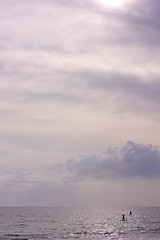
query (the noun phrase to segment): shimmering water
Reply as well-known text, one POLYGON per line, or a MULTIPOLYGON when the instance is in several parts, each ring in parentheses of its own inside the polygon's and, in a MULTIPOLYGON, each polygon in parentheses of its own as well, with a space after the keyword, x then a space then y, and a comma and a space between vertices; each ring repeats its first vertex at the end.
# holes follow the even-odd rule
POLYGON ((143 208, 121 209, 113 209, 73 208, 10 208, 0 208, 0 240, 25 240, 65 239, 84 239, 88 240, 95 239, 118 239, 129 240, 133 239, 140 240, 160 240, 160 208, 143 208), (126 221, 122 221, 122 214, 125 214, 126 221), (129 215, 129 210, 132 210, 132 216, 129 215))

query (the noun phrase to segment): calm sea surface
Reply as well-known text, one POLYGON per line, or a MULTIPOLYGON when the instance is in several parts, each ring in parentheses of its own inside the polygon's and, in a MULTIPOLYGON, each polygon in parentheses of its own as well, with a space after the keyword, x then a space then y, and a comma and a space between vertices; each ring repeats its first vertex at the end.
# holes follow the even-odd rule
POLYGON ((30 208, 0 207, 0 240, 25 240, 66 239, 84 239, 88 240, 95 239, 120 239, 129 240, 133 239, 140 240, 160 240, 160 208, 143 208, 121 209, 102 209, 94 208, 96 209, 88 208, 30 208), (126 221, 122 221, 122 214, 125 214, 126 221), (128 215, 130 210, 132 211, 132 216, 128 215))

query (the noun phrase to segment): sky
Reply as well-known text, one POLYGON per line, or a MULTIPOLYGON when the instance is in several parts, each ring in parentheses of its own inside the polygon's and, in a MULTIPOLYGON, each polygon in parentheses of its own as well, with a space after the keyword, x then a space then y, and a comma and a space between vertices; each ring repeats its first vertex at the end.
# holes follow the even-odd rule
POLYGON ((159 190, 160 180, 160 104, 160 4, 158 0, 39 0, 0 0, 0 7, 0 151, 0 206, 160 206, 160 194, 159 190))

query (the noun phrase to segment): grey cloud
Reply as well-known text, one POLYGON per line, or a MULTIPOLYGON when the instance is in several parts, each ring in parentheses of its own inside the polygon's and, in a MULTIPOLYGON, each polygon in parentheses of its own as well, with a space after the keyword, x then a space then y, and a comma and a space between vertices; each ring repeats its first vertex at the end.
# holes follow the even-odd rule
POLYGON ((153 117, 159 115, 159 106, 160 96, 159 94, 160 84, 159 80, 157 76, 150 76, 141 78, 135 74, 128 74, 117 72, 99 72, 97 71, 93 72, 84 72, 78 73, 84 83, 85 86, 88 91, 88 96, 95 92, 99 93, 99 98, 97 98, 97 105, 103 104, 108 106, 107 109, 109 109, 109 105, 110 99, 114 97, 114 107, 121 109, 123 109, 123 112, 133 112, 137 111, 143 113, 156 114, 151 116, 153 117))
MULTIPOLYGON (((117 11, 110 9, 104 7, 94 1, 72 1, 68 4, 67 0, 59 1, 69 7, 78 7, 86 10, 90 13, 94 13, 97 17, 101 15, 101 20, 103 17, 103 23, 100 25, 96 25, 94 22, 94 28, 92 24, 86 28, 89 29, 94 29, 95 34, 93 35, 91 45, 93 47, 92 42, 93 44, 110 45, 120 44, 124 46, 129 45, 135 47, 146 46, 149 48, 154 48, 159 46, 160 29, 159 18, 159 11, 160 7, 159 3, 155 0, 148 0, 136 1, 131 4, 128 4, 128 7, 126 11, 117 11)), ((91 34, 90 30, 87 32, 91 34)))
POLYGON ((152 28, 159 31, 160 30, 159 15, 160 5, 159 1, 155 0, 140 0, 142 1, 137 1, 137 2, 133 8, 133 14, 130 14, 130 16, 129 20, 131 20, 131 22, 135 23, 139 29, 142 27, 152 28))
MULTIPOLYGON (((104 108, 107 106, 106 110, 110 108, 110 98, 114 98, 114 107, 111 103, 111 108, 117 111, 117 110, 121 109, 122 112, 133 112, 137 111, 142 114, 145 113, 150 114, 154 118, 159 117, 159 109, 160 93, 159 95, 160 83, 158 77, 154 76, 142 77, 132 74, 128 74, 117 72, 86 71, 68 71, 64 70, 63 73, 59 71, 55 71, 53 79, 47 78, 47 75, 44 83, 39 77, 40 73, 36 78, 32 80, 32 84, 34 84, 35 88, 30 87, 30 82, 25 86, 25 80, 19 80, 16 88, 13 86, 8 89, 4 89, 0 90, 2 100, 11 100, 15 102, 19 101, 28 102, 39 102, 43 101, 62 102, 73 104, 86 104, 91 107, 95 106, 96 107, 100 107, 102 104, 104 108), (63 89, 59 90, 54 89, 54 85, 59 78, 59 84, 62 77, 63 78, 62 83, 65 87, 66 90, 63 89), (47 89, 46 85, 47 83, 49 87, 47 89), (36 88, 37 83, 39 83, 38 87, 36 88)), ((44 73, 40 78, 45 78, 44 73)))
POLYGON ((144 0, 140 1, 133 1, 132 4, 128 4, 126 11, 118 11, 112 10, 96 4, 90 5, 90 11, 92 11, 103 18, 103 24, 101 25, 101 29, 104 33, 99 35, 99 34, 95 35, 95 39, 92 39, 93 42, 97 44, 98 43, 104 45, 119 45, 132 48, 138 47, 146 47, 150 49, 159 47, 160 28, 159 19, 159 11, 160 7, 156 0, 144 0))
POLYGON ((139 98, 156 102, 156 101, 160 99, 159 91, 160 85, 159 79, 154 79, 154 75, 151 80, 145 82, 143 78, 142 81, 140 78, 133 74, 127 74, 112 72, 110 73, 102 73, 96 76, 92 74, 88 74, 86 79, 88 84, 89 84, 89 87, 99 89, 104 91, 108 91, 110 90, 121 93, 124 93, 128 95, 127 97, 132 96, 130 95, 135 96, 135 98, 139 97, 139 98))
MULTIPOLYGON (((159 43, 160 31, 160 26, 159 17, 160 5, 158 1, 154 0, 144 0, 140 1, 136 1, 136 4, 131 6, 133 7, 126 13, 122 15, 120 15, 120 19, 123 23, 124 20, 125 26, 126 26, 128 30, 127 31, 130 35, 126 34, 127 38, 126 39, 128 41, 124 41, 124 43, 130 43, 139 44, 143 44, 143 48, 146 44, 148 48, 154 48, 159 46, 160 42, 159 43)), ((125 36, 125 33, 121 35, 125 36)))
POLYGON ((137 144, 131 141, 128 141, 125 146, 120 149, 116 148, 110 149, 110 148, 101 154, 97 155, 84 156, 77 159, 72 159, 67 162, 63 167, 69 172, 70 172, 72 176, 72 180, 78 181, 84 178, 102 179, 113 178, 133 178, 137 177, 142 178, 160 178, 160 153, 157 147, 150 145, 137 144))
POLYGON ((13 187, 23 187, 23 184, 27 186, 31 189, 38 184, 42 185, 46 183, 50 189, 55 188, 61 188, 67 184, 73 184, 87 178, 98 180, 116 179, 125 178, 149 178, 147 179, 156 178, 160 178, 160 153, 158 147, 151 145, 138 144, 131 141, 128 141, 124 147, 120 148, 109 148, 104 152, 98 155, 82 156, 78 158, 73 158, 62 164, 62 163, 55 165, 51 168, 37 171, 18 171, 8 170, 2 171, 1 169, 0 175, 1 185, 8 188, 13 187))

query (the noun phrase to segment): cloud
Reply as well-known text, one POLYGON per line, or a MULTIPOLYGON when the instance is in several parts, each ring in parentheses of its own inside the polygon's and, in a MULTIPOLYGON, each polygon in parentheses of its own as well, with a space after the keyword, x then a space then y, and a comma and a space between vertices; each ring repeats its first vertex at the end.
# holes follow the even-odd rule
MULTIPOLYGON (((113 41, 108 41, 108 37, 105 43, 116 44, 120 44, 123 46, 135 48, 135 46, 138 48, 143 47, 143 48, 147 47, 149 49, 155 48, 159 47, 159 42, 158 40, 160 35, 159 12, 160 7, 159 3, 155 0, 142 0, 140 1, 132 1, 132 4, 127 7, 126 11, 119 11, 106 14, 108 10, 104 11, 104 18, 106 18, 106 22, 107 24, 108 16, 112 19, 112 23, 116 22, 112 27, 112 35, 111 40, 113 41)), ((106 24, 106 32, 108 29, 108 25, 106 24)))
POLYGON ((131 141, 128 141, 125 146, 119 149, 117 148, 108 148, 106 151, 99 155, 93 155, 80 157, 79 159, 72 159, 66 162, 63 167, 64 167, 66 171, 70 172, 72 180, 77 181, 87 178, 104 180, 110 178, 114 179, 125 178, 160 178, 160 153, 157 147, 150 145, 137 144, 131 141))
MULTIPOLYGON (((58 141, 69 135, 78 135, 74 139, 86 138, 86 132, 90 129, 89 134, 98 126, 104 131, 101 126, 101 119, 107 118, 111 122, 116 121, 112 113, 132 113, 133 119, 142 116, 142 120, 146 114, 154 119, 159 119, 159 87, 159 53, 156 49, 159 45, 159 11, 160 5, 156 0, 135 1, 124 11, 116 11, 103 6, 96 1, 86 0, 78 0, 70 1, 64 0, 58 1, 34 1, 7 0, 0 3, 1 30, 0 37, 1 56, 0 65, 0 82, 1 108, 0 112, 3 123, 0 130, 2 136, 6 143, 19 142, 22 149, 26 149, 26 143, 34 149, 51 149, 53 142, 60 149, 67 145, 68 141, 58 141), (80 133, 79 129, 83 129, 84 134, 80 133), (49 133, 49 138, 45 137, 49 133), (91 120, 93 124, 91 129, 91 120), (80 119, 84 119, 81 123, 80 119)), ((153 132, 158 130, 156 125, 153 132)), ((74 140, 71 145, 75 147, 74 140)), ((127 138, 133 139, 131 135, 127 138)), ((5 149, 12 147, 8 145, 5 149)), ((106 123, 105 128, 109 128, 106 123)), ((82 145, 77 142, 77 146, 82 145)))
POLYGON ((141 77, 136 74, 132 73, 125 73, 118 71, 98 71, 94 70, 92 71, 85 71, 77 72, 77 78, 80 79, 83 84, 79 85, 79 89, 84 93, 82 97, 88 105, 90 104, 93 108, 93 102, 96 110, 103 108, 103 111, 110 111, 115 112, 119 114, 126 113, 137 113, 137 112, 141 115, 147 114, 149 116, 156 119, 159 115, 159 107, 158 103, 160 100, 159 92, 160 84, 157 76, 146 76, 141 77))
MULTIPOLYGON (((141 34, 142 32, 143 34, 143 30, 148 30, 155 31, 159 34, 160 27, 159 20, 159 15, 160 3, 155 0, 140 0, 142 1, 137 1, 135 5, 132 9, 132 13, 129 15, 128 16, 129 24, 133 23, 132 24, 132 26, 137 26, 137 30, 142 30, 141 34)), ((154 35, 150 36, 151 37, 153 41, 154 39, 154 35)), ((157 39, 154 40, 158 43, 157 39)), ((146 40, 147 42, 147 39, 146 40)))
POLYGON ((88 155, 70 159, 64 163, 54 164, 50 167, 39 168, 28 170, 24 169, 14 170, 2 166, 0 173, 1 205, 23 205, 32 206, 36 205, 41 206, 71 206, 87 204, 91 205, 96 203, 101 204, 123 204, 121 205, 145 203, 146 205, 151 203, 156 205, 159 198, 157 191, 157 187, 159 186, 160 172, 160 154, 159 150, 156 146, 150 145, 138 144, 129 140, 122 148, 109 148, 103 153, 95 155, 88 155), (152 189, 148 192, 148 186, 152 189), (156 201, 154 201, 156 195, 158 197, 156 201), (151 191, 153 194, 152 198, 150 195, 151 191))
POLYGON ((62 176, 57 174, 55 171, 54 173, 46 170, 47 169, 39 170, 15 170, 7 169, 5 170, 1 170, 0 175, 0 183, 1 189, 24 190, 28 191, 36 188, 36 186, 43 186, 44 189, 54 189, 57 188, 62 185, 62 176))
POLYGON ((137 178, 142 179, 149 179, 160 178, 160 153, 158 147, 151 145, 138 144, 129 140, 123 147, 119 148, 109 148, 104 152, 98 155, 91 155, 72 158, 67 161, 63 163, 54 164, 53 167, 44 169, 40 168, 36 170, 8 170, 4 168, 1 170, 0 179, 1 188, 12 188, 16 190, 25 188, 29 190, 34 189, 36 185, 46 186, 47 189, 60 189, 71 185, 75 185, 79 182, 84 181, 84 182, 89 180, 94 181, 100 180, 105 182, 112 179, 118 180, 119 179, 133 179, 137 178))

